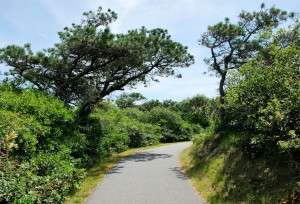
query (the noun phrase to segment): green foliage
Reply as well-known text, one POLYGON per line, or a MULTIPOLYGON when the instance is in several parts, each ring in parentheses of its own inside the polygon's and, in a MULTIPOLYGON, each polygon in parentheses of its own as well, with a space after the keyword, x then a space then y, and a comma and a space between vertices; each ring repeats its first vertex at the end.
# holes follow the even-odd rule
POLYGON ((271 30, 294 15, 274 8, 265 9, 263 5, 260 11, 251 13, 245 12, 240 13, 238 24, 231 24, 227 18, 224 23, 219 23, 213 26, 209 26, 207 32, 202 35, 201 44, 211 49, 212 57, 205 60, 212 70, 221 77, 220 86, 220 104, 215 99, 209 102, 210 106, 219 108, 219 112, 216 108, 207 111, 214 110, 215 113, 209 116, 213 123, 200 134, 193 136, 194 144, 189 154, 185 157, 188 161, 187 175, 197 182, 196 188, 200 189, 210 203, 299 203, 300 199, 299 181, 300 143, 300 75, 299 22, 287 29, 280 29, 273 35, 271 30), (214 117, 218 114, 222 117, 214 117))
MULTIPOLYGON (((23 156, 28 156, 33 154, 36 152, 38 141, 37 137, 35 133, 43 133, 43 129, 41 125, 36 121, 32 118, 22 116, 19 114, 9 111, 4 110, 0 110, 0 122, 1 120, 0 128, 1 132, 0 133, 4 138, 5 135, 9 135, 13 133, 14 133, 19 136, 15 139, 18 148, 17 149, 18 153, 25 155, 23 156)), ((0 147, 1 150, 3 150, 2 148, 0 147)))
POLYGON ((185 161, 183 168, 192 181, 196 189, 200 190, 205 199, 210 203, 215 204, 222 203, 226 204, 239 203, 299 203, 299 163, 289 160, 276 158, 271 160, 264 157, 257 158, 252 158, 245 154, 240 147, 240 138, 246 136, 242 133, 229 133, 225 136, 205 131, 194 143, 192 147, 188 149, 189 153, 184 153, 184 155, 180 155, 180 160, 185 161))
POLYGON ((9 156, 0 162, 0 173, 1 177, 0 182, 0 198, 4 198, 9 203, 62 203, 67 195, 71 192, 80 187, 80 183, 84 176, 83 170, 75 168, 76 160, 69 156, 69 152, 65 152, 61 149, 57 152, 42 152, 33 157, 29 160, 13 159, 9 156))
POLYGON ((114 153, 126 150, 130 147, 139 147, 151 145, 159 143, 160 136, 159 132, 160 128, 149 124, 145 124, 139 120, 140 116, 143 113, 134 108, 127 108, 122 110, 115 106, 106 102, 102 102, 95 112, 93 116, 97 117, 103 128, 102 129, 104 135, 103 142, 108 146, 110 146, 111 153, 114 153))
MULTIPOLYGON (((21 115, 19 116, 7 115, 3 115, 3 120, 6 116, 7 118, 12 117, 11 120, 6 120, 7 123, 5 124, 4 119, 1 125, 6 125, 11 131, 19 124, 27 124, 27 128, 31 129, 28 134, 33 134, 36 138, 32 140, 37 140, 39 144, 38 147, 40 149, 49 149, 51 145, 58 141, 62 140, 63 135, 69 134, 73 131, 72 128, 74 121, 73 112, 64 107, 64 104, 53 97, 44 95, 35 91, 30 89, 24 90, 19 93, 13 91, 8 84, 1 85, 0 94, 0 109, 3 110, 12 112, 21 115), (18 117, 25 118, 26 123, 20 123, 20 119, 15 119, 18 117), (8 127, 14 124, 14 127, 8 127)), ((31 138, 34 136, 26 136, 26 138, 31 138)))
MULTIPOLYGON (((211 48, 213 56, 210 62, 213 69, 224 76, 230 76, 226 80, 223 98, 223 103, 219 104, 214 101, 210 102, 212 106, 220 107, 221 118, 213 117, 215 128, 210 127, 203 132, 193 137, 195 141, 191 152, 192 160, 187 174, 197 180, 200 189, 205 192, 207 198, 210 203, 299 203, 300 193, 299 187, 300 137, 300 74, 299 23, 286 29, 281 29, 274 35, 269 27, 265 33, 256 32, 257 37, 252 36, 241 48, 234 50, 237 38, 231 38, 229 34, 247 36, 241 32, 232 27, 227 19, 225 24, 218 24, 214 29, 219 32, 209 36, 212 42, 219 42, 214 37, 223 36, 220 46, 211 48), (231 42, 233 47, 225 47, 227 42, 231 42), (237 32, 229 33, 232 28, 237 32), (245 50, 244 57, 240 56, 245 50)), ((253 21, 254 25, 273 13, 277 15, 280 11, 270 9, 267 14, 263 10, 255 15, 244 13, 240 17, 253 21)))
POLYGON ((103 137, 102 126, 99 120, 91 115, 85 118, 77 118, 78 124, 78 134, 74 137, 69 138, 68 141, 72 151, 72 155, 76 158, 81 158, 81 165, 84 167, 89 167, 100 160, 109 155, 108 150, 102 147, 101 142, 103 137))
POLYGON ((147 146, 159 143, 162 137, 160 126, 142 122, 141 118, 144 113, 136 108, 129 108, 121 109, 110 103, 104 101, 98 104, 96 110, 88 117, 80 118, 74 114, 76 110, 69 110, 64 104, 53 97, 30 89, 23 89, 12 83, 4 82, 0 87, 0 155, 1 159, 0 164, 0 200, 11 203, 63 203, 67 195, 79 188, 85 174, 82 168, 88 167, 110 155, 135 147, 147 146))
POLYGON ((81 118, 76 115, 76 109, 72 110, 66 108, 62 102, 53 97, 31 89, 22 89, 14 80, 13 83, 5 82, 0 86, 0 155, 1 159, 0 164, 0 201, 12 203, 63 203, 67 195, 79 188, 85 174, 83 168, 88 168, 96 162, 102 161, 106 157, 133 147, 147 146, 157 144, 161 141, 169 142, 189 140, 191 136, 200 127, 188 123, 181 118, 181 112, 176 110, 178 103, 170 100, 158 104, 162 106, 152 108, 148 111, 143 112, 137 108, 126 108, 122 109, 109 102, 103 101, 97 104, 95 111, 87 117, 81 118))
POLYGON ((282 49, 273 45, 271 45, 268 58, 260 57, 252 60, 240 69, 240 72, 232 77, 226 100, 227 119, 231 127, 238 131, 245 131, 251 134, 249 145, 256 149, 272 149, 276 148, 284 152, 293 152, 297 155, 299 150, 300 122, 299 112, 300 110, 300 83, 299 85, 300 77, 299 62, 300 52, 292 45, 287 48, 282 49))
POLYGON ((109 28, 109 24, 116 20, 117 16, 114 12, 110 11, 103 13, 101 6, 97 12, 89 12, 84 14, 85 18, 80 24, 74 24, 70 27, 66 27, 63 32, 59 32, 60 43, 58 43, 52 48, 35 53, 31 49, 29 43, 23 47, 12 45, 6 47, 0 50, 0 60, 13 68, 8 73, 23 83, 31 83, 36 88, 47 93, 51 93, 68 104, 75 104, 80 106, 79 113, 79 117, 87 117, 92 111, 95 104, 106 96, 117 90, 123 90, 125 86, 135 86, 141 83, 146 85, 152 81, 158 81, 157 77, 180 76, 176 68, 182 68, 187 67, 194 62, 192 55, 188 53, 187 48, 179 43, 172 41, 170 36, 166 30, 160 29, 156 29, 148 30, 144 28, 132 30, 125 34, 113 34, 109 28))
POLYGON ((162 102, 162 106, 171 110, 177 111, 176 105, 179 103, 175 101, 168 99, 170 100, 165 100, 162 102))
POLYGON ((144 103, 138 106, 139 110, 144 111, 149 111, 153 108, 155 107, 162 106, 162 103, 158 100, 157 99, 155 100, 152 99, 152 100, 144 102, 144 103))
POLYGON ((127 108, 123 109, 123 112, 126 117, 133 119, 139 119, 143 113, 142 111, 141 111, 137 108, 127 108))
POLYGON ((181 118, 179 114, 174 111, 169 110, 168 108, 160 107, 156 107, 154 108, 153 108, 149 111, 144 113, 144 114, 141 118, 142 121, 148 123, 159 126, 161 129, 161 133, 163 137, 161 139, 162 142, 172 142, 189 140, 191 137, 192 132, 192 128, 190 124, 189 124, 181 118))
POLYGON ((77 168, 79 160, 74 159, 71 155, 71 151, 68 146, 67 138, 76 137, 76 132, 72 129, 77 126, 74 123, 73 112, 64 107, 63 103, 52 97, 41 94, 29 89, 25 90, 18 89, 17 87, 8 83, 5 83, 0 86, 0 175, 0 199, 4 200, 10 203, 63 203, 63 201, 68 194, 78 188, 84 176, 83 170, 77 168))
POLYGON ((181 112, 182 118, 190 123, 197 124, 204 128, 208 127, 210 125, 214 107, 211 107, 211 100, 206 97, 201 95, 198 95, 191 98, 186 99, 180 102, 176 105, 177 109, 181 112))
POLYGON ((128 94, 124 93, 117 97, 117 98, 115 102, 119 108, 123 109, 132 107, 131 108, 136 106, 135 102, 145 100, 146 98, 142 95, 139 93, 130 93, 128 94))
MULTIPOLYGON (((227 78, 228 72, 232 70, 239 71, 240 67, 247 62, 258 53, 265 48, 265 45, 269 39, 260 34, 276 28, 282 23, 288 20, 289 17, 294 17, 294 13, 289 13, 273 7, 266 9, 264 4, 262 4, 261 9, 257 12, 249 12, 243 11, 239 14, 237 24, 230 23, 230 18, 225 18, 225 22, 220 22, 212 26, 208 26, 207 31, 203 33, 199 41, 201 45, 210 49, 211 57, 204 59, 205 63, 209 66, 209 70, 214 72, 220 79, 219 86, 220 100, 220 104, 224 104, 226 92, 227 78)), ((226 129, 225 122, 225 113, 222 105, 219 112, 220 116, 220 128, 226 129)))

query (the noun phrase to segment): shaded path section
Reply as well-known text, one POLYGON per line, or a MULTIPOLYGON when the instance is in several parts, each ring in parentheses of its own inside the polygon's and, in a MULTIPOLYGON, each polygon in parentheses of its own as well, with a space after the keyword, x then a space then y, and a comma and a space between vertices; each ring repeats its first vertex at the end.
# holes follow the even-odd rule
POLYGON ((189 180, 182 172, 177 161, 177 158, 180 152, 191 145, 191 142, 184 142, 161 147, 159 147, 136 153, 124 159, 115 166, 106 176, 86 202, 88 204, 203 204, 205 203, 195 191, 192 186, 189 180))

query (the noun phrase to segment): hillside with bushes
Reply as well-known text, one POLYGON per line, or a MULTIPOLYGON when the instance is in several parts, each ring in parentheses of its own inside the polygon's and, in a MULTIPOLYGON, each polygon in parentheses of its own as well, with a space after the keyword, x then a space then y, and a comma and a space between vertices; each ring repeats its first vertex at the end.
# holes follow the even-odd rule
POLYGON ((80 189, 88 171, 113 155, 132 148, 144 147, 161 143, 179 142, 193 140, 193 146, 182 153, 180 158, 183 168, 203 197, 210 203, 271 203, 294 204, 300 203, 300 25, 296 14, 283 11, 274 7, 268 8, 263 4, 258 12, 240 12, 237 23, 231 23, 229 18, 208 28, 199 39, 199 43, 209 49, 211 56, 205 59, 210 71, 220 78, 219 87, 219 96, 215 98, 198 95, 180 101, 166 100, 148 100, 140 93, 122 93, 113 100, 108 98, 112 93, 152 82, 157 82, 159 77, 181 76, 177 68, 185 68, 194 63, 194 58, 183 45, 172 40, 167 31, 159 28, 148 30, 144 27, 129 31, 125 34, 113 33, 109 27, 117 18, 117 14, 110 10, 103 12, 101 6, 97 11, 85 13, 81 23, 70 26, 58 33, 60 41, 51 48, 36 52, 32 51, 30 43, 23 46, 11 45, 0 49, 0 62, 10 67, 6 79, 0 81, 0 203, 64 203, 67 197, 80 189))
MULTIPOLYGON (((1 176, 0 185, 0 192, 2 203, 63 203, 67 195, 79 189, 84 178, 86 170, 110 155, 124 151, 130 148, 141 147, 157 144, 161 142, 174 142, 190 140, 193 135, 200 132, 201 127, 198 123, 192 124, 182 118, 192 117, 192 113, 178 111, 180 106, 191 99, 181 102, 174 102, 172 106, 168 107, 159 102, 156 106, 145 110, 144 106, 148 103, 121 108, 109 101, 102 101, 97 104, 92 114, 83 120, 78 117, 76 108, 66 107, 63 102, 50 95, 46 95, 30 88, 23 88, 12 82, 5 81, 0 86, 0 118, 1 122, 0 129, 1 158, 0 169, 1 176)), ((209 100, 202 96, 198 96, 198 99, 209 100)))
MULTIPOLYGON (((228 71, 225 89, 226 93, 217 108, 217 116, 206 130, 195 139, 193 147, 181 154, 181 160, 187 174, 194 182, 195 186, 210 203, 284 203, 295 204, 300 202, 300 138, 300 76, 299 45, 300 33, 298 19, 287 28, 283 28, 273 31, 268 28, 253 39, 256 43, 260 41, 263 42, 255 54, 250 57, 239 67, 238 71, 228 71)), ((245 15, 238 16, 243 19, 245 15)), ((257 16, 260 13, 252 13, 257 16)))
POLYGON ((29 43, 23 46, 9 45, 0 49, 0 62, 10 68, 6 73, 7 78, 0 83, 0 199, 0 203, 63 203, 66 196, 80 188, 86 170, 110 155, 132 148, 156 144, 160 142, 172 142, 189 140, 194 131, 198 131, 199 127, 195 128, 182 119, 180 114, 162 106, 149 111, 142 111, 135 107, 118 106, 104 99, 112 93, 128 87, 135 87, 140 84, 146 85, 153 81, 158 81, 156 77, 180 77, 179 68, 188 67, 195 62, 193 56, 187 51, 187 47, 172 40, 167 30, 159 28, 148 30, 144 27, 131 30, 126 33, 113 33, 108 26, 117 20, 117 14, 109 9, 105 13, 100 6, 97 11, 84 12, 82 21, 65 28, 58 35, 60 42, 49 48, 34 52, 29 43))

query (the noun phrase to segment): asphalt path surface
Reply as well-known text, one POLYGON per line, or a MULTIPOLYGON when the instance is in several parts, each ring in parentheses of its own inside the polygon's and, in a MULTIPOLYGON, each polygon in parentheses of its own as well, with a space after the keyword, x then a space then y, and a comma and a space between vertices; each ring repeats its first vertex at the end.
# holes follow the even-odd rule
POLYGON ((139 152, 127 157, 118 163, 105 177, 88 199, 86 204, 203 204, 205 203, 199 195, 195 191, 191 184, 190 180, 183 174, 179 166, 177 158, 180 152, 191 145, 191 142, 184 142, 150 149, 145 151, 139 152))

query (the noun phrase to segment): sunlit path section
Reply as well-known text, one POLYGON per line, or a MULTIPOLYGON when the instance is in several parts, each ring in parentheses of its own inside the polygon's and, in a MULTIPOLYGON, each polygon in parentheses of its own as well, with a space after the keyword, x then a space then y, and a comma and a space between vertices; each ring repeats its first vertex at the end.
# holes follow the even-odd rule
POLYGON ((177 160, 178 154, 183 150, 191 145, 191 142, 186 142, 150 149, 146 151, 140 152, 128 157, 116 165, 105 178, 86 202, 88 204, 143 204, 200 204, 205 203, 193 188, 188 178, 182 173, 177 160))

